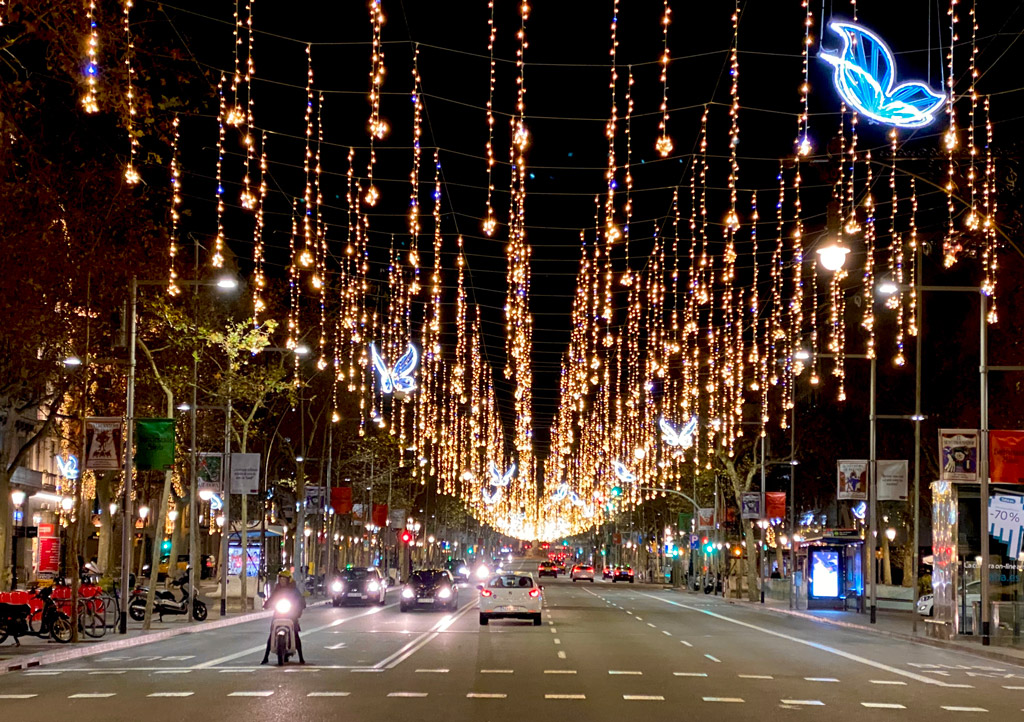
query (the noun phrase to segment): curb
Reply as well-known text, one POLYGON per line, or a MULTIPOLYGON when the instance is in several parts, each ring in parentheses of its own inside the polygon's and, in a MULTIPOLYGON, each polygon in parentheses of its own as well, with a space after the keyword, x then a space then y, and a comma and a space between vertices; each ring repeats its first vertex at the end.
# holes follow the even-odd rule
POLYGON ((1018 656, 1008 654, 991 649, 972 648, 959 645, 941 640, 884 630, 850 622, 819 617, 815 615, 795 610, 783 609, 766 606, 756 605, 740 600, 726 600, 727 603, 782 615, 799 618, 827 625, 869 633, 879 636, 901 640, 941 649, 961 652, 985 659, 1003 662, 1024 668, 1024 659, 1018 656))
MULTIPOLYGON (((268 610, 244 614, 229 618, 183 626, 179 628, 162 630, 104 642, 91 643, 86 646, 67 648, 56 651, 25 655, 18 659, 0 661, 0 675, 8 672, 25 670, 51 664, 63 662, 149 644, 188 634, 195 634, 268 618, 273 612, 268 610)), ((309 608, 326 602, 321 601, 308 604, 309 608)))

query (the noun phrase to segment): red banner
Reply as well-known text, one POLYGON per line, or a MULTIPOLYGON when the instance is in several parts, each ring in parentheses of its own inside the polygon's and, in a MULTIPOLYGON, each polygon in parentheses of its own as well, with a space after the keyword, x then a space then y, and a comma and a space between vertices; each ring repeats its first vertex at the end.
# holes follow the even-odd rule
POLYGON ((786 518, 786 492, 765 492, 765 502, 766 510, 765 517, 769 519, 782 519, 786 518))
POLYGON ((388 518, 388 504, 374 504, 372 510, 372 522, 375 526, 384 528, 387 524, 388 518))
POLYGON ((992 483, 1007 484, 1024 484, 1024 431, 1014 430, 990 430, 989 435, 989 448, 990 478, 992 483))
POLYGON ((336 514, 350 514, 352 511, 352 487, 335 487, 331 489, 331 498, 330 503, 332 508, 336 514))

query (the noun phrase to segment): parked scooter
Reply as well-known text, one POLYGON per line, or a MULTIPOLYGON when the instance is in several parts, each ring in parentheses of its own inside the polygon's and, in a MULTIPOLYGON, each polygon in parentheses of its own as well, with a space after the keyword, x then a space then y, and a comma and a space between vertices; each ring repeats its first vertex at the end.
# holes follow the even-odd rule
POLYGON ((16 646, 20 646, 19 637, 24 636, 51 637, 55 642, 68 643, 72 638, 72 626, 69 616, 60 610, 52 600, 52 588, 47 587, 36 590, 35 597, 43 601, 39 630, 33 630, 30 625, 31 607, 26 604, 12 604, 0 603, 0 645, 10 636, 14 638, 16 646))
MULTIPOLYGON (((192 618, 197 621, 204 621, 209 614, 205 603, 201 601, 196 593, 190 591, 188 584, 188 570, 170 585, 179 588, 181 592, 181 599, 176 599, 172 590, 156 590, 153 610, 163 622, 163 616, 192 614, 192 618)), ((128 613, 134 621, 141 621, 145 618, 147 589, 143 587, 137 587, 132 593, 128 608, 128 613)))
POLYGON ((292 601, 286 598, 279 598, 274 604, 274 612, 271 629, 272 649, 276 653, 279 666, 283 665, 291 657, 297 654, 295 620, 289 615, 292 611, 292 601))

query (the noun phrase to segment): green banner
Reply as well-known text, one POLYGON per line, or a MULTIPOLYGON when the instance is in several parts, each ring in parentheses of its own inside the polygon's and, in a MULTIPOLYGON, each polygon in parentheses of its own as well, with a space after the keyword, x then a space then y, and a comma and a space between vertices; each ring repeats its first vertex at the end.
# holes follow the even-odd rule
POLYGON ((136 419, 136 435, 137 433, 135 464, 137 470, 160 470, 164 471, 172 469, 174 460, 175 438, 175 420, 171 418, 136 419))
POLYGON ((692 525, 693 513, 678 513, 678 531, 682 534, 689 534, 692 529, 692 525))

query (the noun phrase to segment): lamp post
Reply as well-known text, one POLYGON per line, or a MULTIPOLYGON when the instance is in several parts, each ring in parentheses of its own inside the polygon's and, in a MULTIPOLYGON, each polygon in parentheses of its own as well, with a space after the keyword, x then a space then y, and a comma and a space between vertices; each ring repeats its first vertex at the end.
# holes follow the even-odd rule
MULTIPOLYGON (((21 508, 26 499, 26 493, 20 489, 16 489, 11 492, 11 500, 15 508, 14 516, 16 521, 23 530, 24 527, 24 516, 21 508)), ((18 540, 19 535, 15 533, 12 544, 12 589, 16 589, 17 583, 18 540)))

